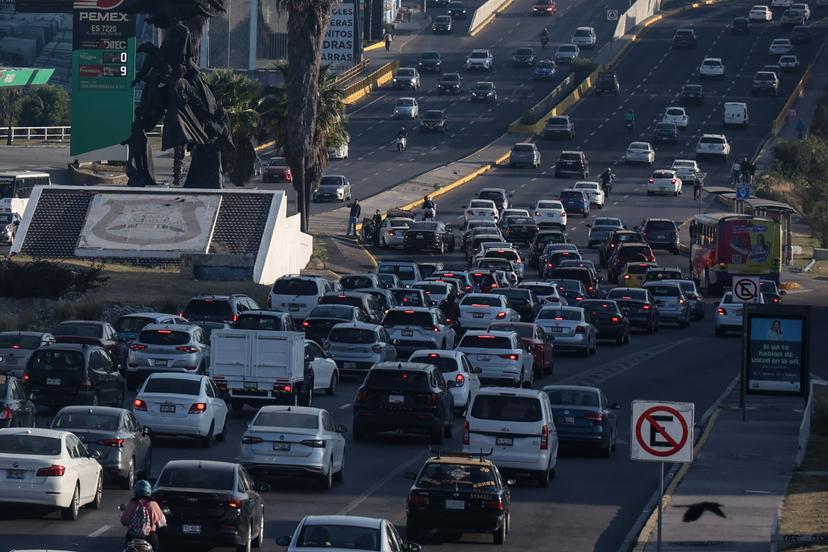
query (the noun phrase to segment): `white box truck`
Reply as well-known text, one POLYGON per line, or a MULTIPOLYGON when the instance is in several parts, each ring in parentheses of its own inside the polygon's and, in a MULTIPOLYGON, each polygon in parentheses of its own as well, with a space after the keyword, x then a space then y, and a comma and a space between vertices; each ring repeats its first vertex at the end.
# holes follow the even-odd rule
POLYGON ((211 339, 210 376, 216 386, 227 395, 234 410, 242 410, 244 403, 256 407, 267 404, 283 404, 310 405, 313 388, 313 373, 305 357, 304 351, 305 335, 299 332, 288 332, 228 329, 212 331, 211 339))

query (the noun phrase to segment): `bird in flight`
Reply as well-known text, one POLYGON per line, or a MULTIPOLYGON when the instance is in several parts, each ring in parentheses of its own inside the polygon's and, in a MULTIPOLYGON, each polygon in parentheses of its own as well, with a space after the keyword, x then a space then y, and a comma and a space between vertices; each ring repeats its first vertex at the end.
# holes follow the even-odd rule
POLYGON ((687 505, 677 505, 677 507, 682 507, 687 509, 683 516, 683 522, 693 522, 698 520, 706 510, 722 518, 726 518, 727 517, 722 510, 723 505, 715 502, 704 501, 699 503, 687 505))

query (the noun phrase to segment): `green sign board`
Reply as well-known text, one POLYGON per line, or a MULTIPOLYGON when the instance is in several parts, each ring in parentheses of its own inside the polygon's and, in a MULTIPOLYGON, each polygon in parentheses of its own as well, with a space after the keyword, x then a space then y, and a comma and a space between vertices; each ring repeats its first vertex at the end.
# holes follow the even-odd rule
POLYGON ((131 85, 135 72, 136 45, 135 40, 135 16, 117 10, 122 2, 115 0, 102 1, 75 0, 73 14, 72 107, 72 132, 70 156, 82 156, 86 159, 105 160, 126 159, 126 147, 119 144, 130 135, 134 109, 134 90, 131 85))
POLYGON ((0 87, 22 87, 46 84, 54 72, 54 69, 18 68, 8 68, 0 67, 0 87))

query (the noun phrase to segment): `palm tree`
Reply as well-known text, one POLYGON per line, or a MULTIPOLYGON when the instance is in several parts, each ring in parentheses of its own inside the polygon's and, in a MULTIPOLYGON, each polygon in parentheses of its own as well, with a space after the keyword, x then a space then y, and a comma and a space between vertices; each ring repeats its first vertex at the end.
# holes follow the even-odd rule
POLYGON ((327 156, 318 154, 322 137, 316 132, 319 92, 319 77, 321 66, 322 40, 330 22, 333 7, 337 0, 277 0, 277 8, 288 12, 288 65, 291 69, 287 75, 287 139, 285 143, 285 155, 293 174, 293 183, 297 193, 297 203, 301 218, 301 230, 307 233, 310 207, 310 190, 319 182, 327 156))
POLYGON ((217 69, 205 79, 219 104, 225 111, 233 140, 236 146, 235 151, 222 153, 231 160, 224 172, 229 172, 231 181, 239 187, 252 177, 256 155, 252 138, 259 134, 260 115, 257 109, 262 93, 261 87, 258 82, 243 75, 236 75, 233 71, 225 69, 217 69))

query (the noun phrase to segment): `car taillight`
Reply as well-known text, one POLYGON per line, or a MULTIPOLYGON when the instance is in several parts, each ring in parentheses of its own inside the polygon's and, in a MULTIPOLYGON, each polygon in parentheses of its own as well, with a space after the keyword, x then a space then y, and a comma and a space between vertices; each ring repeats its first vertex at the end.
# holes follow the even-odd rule
POLYGON ((262 443, 263 441, 264 440, 260 437, 252 436, 246 436, 241 439, 241 444, 249 445, 262 443))
POLYGON ((396 235, 396 231, 394 230, 388 230, 388 235, 390 236, 394 236, 396 235))
POLYGON ((678 183, 677 182, 676 178, 672 178, 674 179, 671 179, 671 183, 674 184, 678 183))
POLYGON ((375 344, 371 346, 371 350, 376 353, 378 353, 382 351, 382 345, 378 344, 375 344))
POLYGON ((621 318, 617 316, 613 316, 611 319, 611 323, 616 325, 621 323, 621 318))
POLYGON ((549 445, 549 430, 548 425, 544 424, 542 428, 540 443, 540 450, 547 450, 549 445))
POLYGON ((306 328, 309 327, 310 327, 310 323, 306 320, 302 322, 302 326, 306 328))
POLYGON ((408 502, 409 506, 425 506, 429 504, 429 499, 428 495, 420 493, 415 492, 410 494, 408 498, 408 502))
POLYGON ((498 288, 498 284, 496 283, 492 283, 490 287, 490 289, 493 289, 498 288))
POLYGON ((79 385, 81 389, 85 389, 86 390, 91 389, 92 385, 92 383, 90 379, 86 378, 81 381, 79 385))
POLYGON ((326 445, 326 441, 321 439, 308 439, 303 441, 302 439, 301 444, 312 448, 324 448, 326 445))
POLYGON ((780 299, 776 297, 773 298, 773 303, 780 303, 780 299))
POLYGON ((175 348, 178 351, 188 353, 194 353, 199 352, 197 348, 193 346, 179 346, 175 348))
POLYGON ((432 326, 432 331, 435 332, 440 332, 440 328, 437 326, 432 326))
POLYGON ((654 179, 652 178, 648 178, 648 183, 650 184, 654 183, 654 179))
POLYGON ((232 323, 236 323, 238 320, 238 315, 236 314, 235 313, 232 317, 232 323))
POLYGON ((602 413, 586 413, 588 414, 584 414, 582 418, 586 420, 591 421, 595 423, 600 423, 603 421, 604 417, 602 413))
POLYGON ((685 304, 685 302, 686 302, 684 298, 680 298, 679 300, 679 304, 685 304))
POLYGON ((206 403, 204 403, 198 402, 200 403, 195 403, 190 406, 189 413, 192 414, 200 414, 205 412, 206 410, 206 403))
POLYGON ((469 422, 467 419, 465 422, 464 420, 463 435, 463 445, 468 445, 470 444, 470 440, 469 436, 470 430, 469 422))
POLYGON ((30 381, 30 376, 28 372, 24 372, 22 378, 22 383, 25 385, 29 383, 30 381))
POLYGON ((13 417, 13 411, 10 407, 6 406, 6 408, 5 406, 1 412, 0 410, 0 420, 11 420, 13 417))
POLYGON ((276 383, 273 386, 273 390, 279 392, 290 393, 294 390, 293 389, 292 385, 288 384, 284 384, 276 383))
POLYGON ((535 211, 535 216, 540 216, 541 213, 539 211, 535 211))
POLYGON ((582 326, 577 326, 575 332, 580 334, 585 333, 585 328, 582 326))
POLYGON ((432 407, 437 407, 439 403, 439 398, 438 396, 434 394, 430 394, 429 396, 428 394, 428 406, 434 408, 432 407))
POLYGON ((727 311, 725 308, 719 307, 717 309, 717 314, 721 316, 727 315, 727 311))
POLYGON ((232 509, 240 509, 241 507, 241 502, 237 500, 234 499, 232 500, 227 501, 226 506, 227 508, 232 509))
POLYGON ((36 472, 36 476, 43 477, 57 477, 65 475, 65 467, 61 465, 52 465, 48 467, 41 468, 36 472))
POLYGON ((520 359, 519 355, 514 353, 509 353, 511 354, 503 354, 497 355, 501 358, 509 360, 516 361, 520 359))
POLYGON ((623 279, 627 280, 630 279, 630 275, 629 274, 625 274, 623 277, 623 279))
POLYGON ((498 313, 497 312, 496 318, 499 319, 505 319, 507 313, 503 311, 502 311, 498 313))
POLYGON ((455 387, 462 387, 464 384, 465 380, 465 376, 462 374, 457 374, 455 378, 455 387))
POLYGON ((135 399, 133 402, 133 406, 134 410, 136 410, 147 411, 147 407, 146 402, 140 399, 135 399))
POLYGON ((97 444, 104 446, 116 448, 123 448, 125 440, 121 438, 115 438, 113 439, 107 439, 99 440, 97 444))
POLYGON ((366 393, 364 389, 359 389, 357 392, 355 400, 356 403, 361 403, 365 402, 366 398, 366 393))
POLYGON ((488 510, 493 510, 502 511, 504 508, 502 498, 498 497, 490 500, 484 500, 481 505, 483 509, 488 510))
POLYGON ((138 343, 134 343, 128 346, 131 351, 139 351, 147 349, 147 346, 143 344, 138 343))
POLYGON ((469 285, 467 285, 464 288, 466 292, 471 292, 473 288, 469 285))
POLYGON ((650 310, 650 305, 646 305, 646 304, 642 306, 642 309, 645 310, 650 310))

